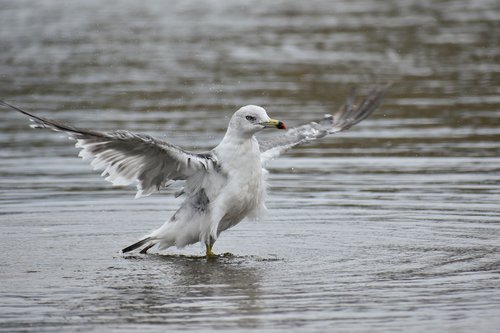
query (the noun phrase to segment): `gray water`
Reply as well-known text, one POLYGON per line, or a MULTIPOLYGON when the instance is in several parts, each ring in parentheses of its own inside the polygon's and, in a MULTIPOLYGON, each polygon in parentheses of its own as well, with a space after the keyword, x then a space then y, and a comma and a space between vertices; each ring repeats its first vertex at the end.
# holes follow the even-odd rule
POLYGON ((231 113, 244 104, 264 105, 271 116, 295 126, 335 111, 352 88, 394 81, 381 108, 372 117, 347 132, 293 150, 270 165, 269 214, 261 221, 245 221, 221 236, 214 249, 224 255, 213 261, 204 260, 202 245, 147 255, 121 255, 119 250, 163 223, 181 202, 167 191, 134 201, 134 187, 112 187, 78 157, 72 143, 58 133, 29 129, 26 117, 1 108, 0 141, 0 331, 83 331, 87 332, 230 331, 323 332, 327 331, 494 332, 500 325, 500 7, 497 0, 453 1, 394 0, 282 1, 9 1, 0 1, 0 97, 34 112, 81 126, 102 130, 125 129, 156 136, 192 150, 208 150, 220 141, 231 113))

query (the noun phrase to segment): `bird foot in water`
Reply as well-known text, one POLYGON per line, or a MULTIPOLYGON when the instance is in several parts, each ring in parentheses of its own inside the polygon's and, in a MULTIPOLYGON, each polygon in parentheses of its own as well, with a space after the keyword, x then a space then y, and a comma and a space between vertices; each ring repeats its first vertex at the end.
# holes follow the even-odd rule
POLYGON ((213 259, 217 258, 217 256, 212 250, 213 245, 210 245, 206 244, 206 258, 209 259, 213 259))
POLYGON ((230 258, 235 257, 235 255, 229 252, 222 253, 218 254, 216 254, 211 251, 205 255, 208 260, 214 260, 220 258, 230 258))

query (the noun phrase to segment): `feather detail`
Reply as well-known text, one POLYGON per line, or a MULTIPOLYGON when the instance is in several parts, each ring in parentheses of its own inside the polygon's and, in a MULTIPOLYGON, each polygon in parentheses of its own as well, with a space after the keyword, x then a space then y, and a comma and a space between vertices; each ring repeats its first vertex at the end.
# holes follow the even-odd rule
POLYGON ((261 155, 261 160, 264 164, 268 161, 277 157, 294 146, 313 141, 338 132, 346 130, 365 119, 373 113, 381 103, 385 90, 391 85, 388 84, 382 87, 371 89, 363 98, 357 99, 355 90, 353 91, 341 108, 333 115, 328 114, 319 122, 314 122, 290 129, 282 135, 269 140, 259 140, 261 155))
POLYGON ((85 160, 89 161, 94 170, 103 170, 101 176, 114 185, 127 185, 137 182, 137 191, 136 198, 149 195, 165 187, 169 180, 185 180, 199 172, 205 172, 216 163, 216 157, 209 153, 199 154, 189 152, 177 146, 144 134, 136 134, 128 131, 120 130, 109 132, 103 132, 75 127, 59 121, 37 116, 10 104, 0 100, 0 104, 18 111, 28 116, 37 128, 47 128, 59 132, 64 132, 71 138, 77 141, 75 146, 80 149, 79 156, 85 160))

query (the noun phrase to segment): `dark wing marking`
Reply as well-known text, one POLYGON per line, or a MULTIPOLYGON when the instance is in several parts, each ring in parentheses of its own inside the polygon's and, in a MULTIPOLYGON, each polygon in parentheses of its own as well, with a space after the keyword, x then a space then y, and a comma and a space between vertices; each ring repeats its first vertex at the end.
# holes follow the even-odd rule
POLYGON ((116 185, 128 185, 136 181, 138 181, 136 197, 147 196, 163 187, 168 185, 169 180, 184 180, 198 172, 203 172, 214 167, 217 163, 216 157, 211 154, 198 154, 189 152, 175 145, 154 138, 148 135, 138 134, 121 130, 109 132, 103 132, 80 128, 58 121, 40 117, 0 100, 0 104, 18 111, 28 116, 33 123, 32 128, 47 128, 68 134, 70 138, 77 140, 76 147, 82 149, 78 155, 84 159, 92 160, 91 164, 95 170, 104 169, 102 176, 106 176, 106 180, 116 185))
POLYGON ((261 155, 261 160, 265 162, 278 156, 289 149, 297 145, 315 140, 323 137, 327 135, 346 130, 365 119, 375 111, 382 101, 385 90, 389 85, 382 86, 384 87, 375 88, 370 91, 362 99, 357 99, 356 95, 354 91, 347 99, 343 106, 333 115, 326 115, 319 123, 313 122, 294 128, 292 128, 280 136, 267 140, 259 140, 261 155))

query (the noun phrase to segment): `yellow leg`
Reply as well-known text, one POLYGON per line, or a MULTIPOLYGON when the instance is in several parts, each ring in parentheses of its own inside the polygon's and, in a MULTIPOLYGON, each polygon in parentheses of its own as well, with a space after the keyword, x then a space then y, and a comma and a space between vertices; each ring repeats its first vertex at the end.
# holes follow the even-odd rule
POLYGON ((212 258, 216 257, 216 256, 212 250, 213 244, 206 244, 206 257, 208 258, 212 258))

